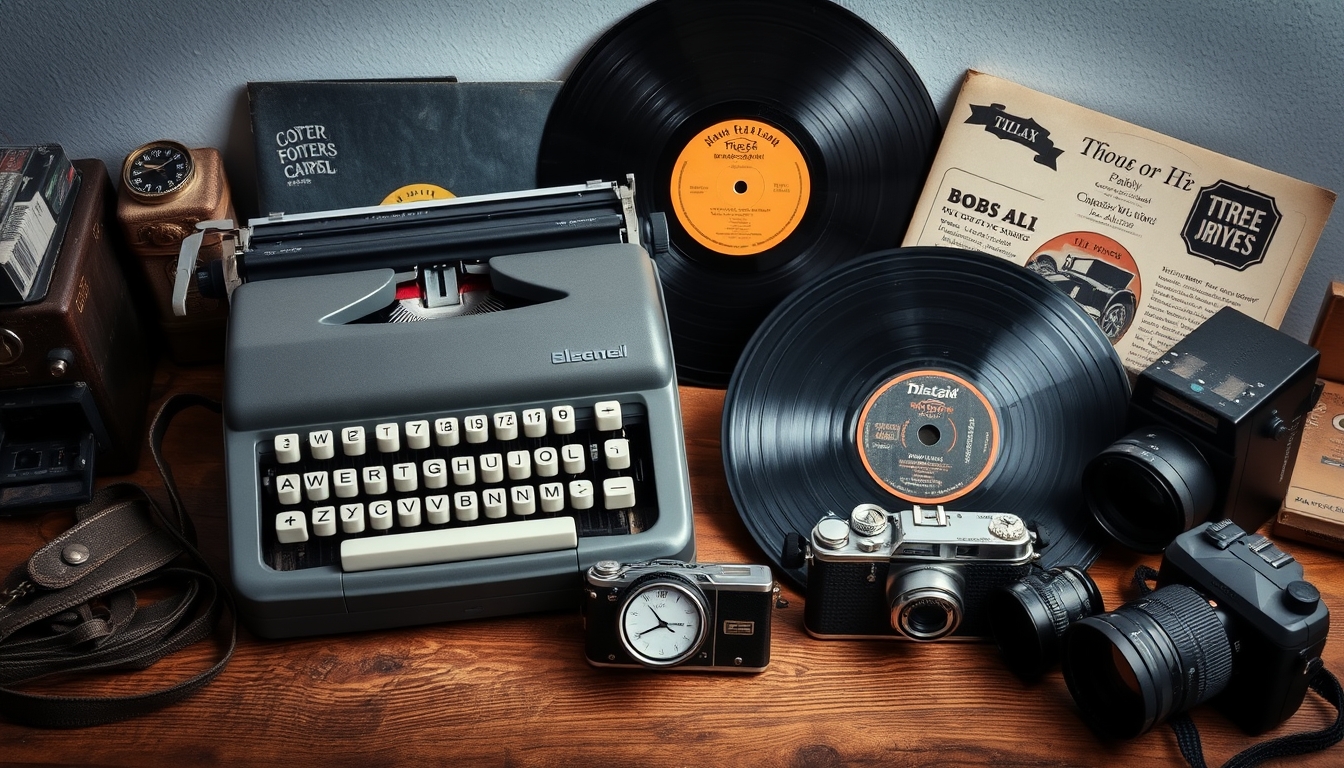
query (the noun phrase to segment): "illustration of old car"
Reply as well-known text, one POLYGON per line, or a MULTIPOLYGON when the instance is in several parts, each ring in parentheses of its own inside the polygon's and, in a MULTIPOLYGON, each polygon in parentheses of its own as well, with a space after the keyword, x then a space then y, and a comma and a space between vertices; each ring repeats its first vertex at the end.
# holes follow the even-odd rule
POLYGON ((1124 334, 1135 316, 1137 301, 1134 293, 1129 288, 1135 277, 1132 273, 1109 262, 1094 258, 1070 256, 1065 257, 1061 266, 1054 255, 1042 253, 1030 262, 1026 267, 1044 276, 1076 301, 1098 324, 1105 335, 1114 342, 1124 334))

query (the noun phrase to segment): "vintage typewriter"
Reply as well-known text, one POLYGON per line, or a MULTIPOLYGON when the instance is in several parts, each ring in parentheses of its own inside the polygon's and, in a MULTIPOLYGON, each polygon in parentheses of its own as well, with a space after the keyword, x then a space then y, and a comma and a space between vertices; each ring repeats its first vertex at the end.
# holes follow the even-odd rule
POLYGON ((235 230, 231 222, 203 222, 183 248, 176 285, 180 307, 193 272, 205 295, 230 295, 224 409, 231 570, 243 619, 259 636, 286 637, 445 621, 576 606, 585 570, 600 560, 691 559, 694 552, 689 484, 670 339, 653 262, 641 247, 631 180, 442 201, 261 218, 235 230), (233 240, 232 255, 194 271, 195 247, 216 230, 233 240))

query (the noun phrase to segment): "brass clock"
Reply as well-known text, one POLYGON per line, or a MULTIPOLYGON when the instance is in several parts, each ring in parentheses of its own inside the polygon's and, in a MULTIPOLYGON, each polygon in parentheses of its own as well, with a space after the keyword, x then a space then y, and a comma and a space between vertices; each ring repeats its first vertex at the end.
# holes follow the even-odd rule
POLYGON ((143 145, 129 154, 124 163, 122 173, 122 186, 128 195, 141 202, 155 204, 167 202, 179 196, 195 182, 196 172, 191 150, 176 141, 160 140, 143 145))
MULTIPOLYGON (((123 231, 126 248, 138 261, 167 343, 168 353, 178 363, 194 363, 222 359, 227 303, 202 297, 192 284, 187 297, 188 316, 182 319, 173 314, 172 299, 178 254, 183 239, 193 233, 198 222, 235 218, 221 153, 210 147, 189 148, 175 141, 157 140, 136 148, 124 160, 116 214, 123 231)), ((200 250, 201 264, 223 257, 225 246, 217 234, 203 242, 200 250)))

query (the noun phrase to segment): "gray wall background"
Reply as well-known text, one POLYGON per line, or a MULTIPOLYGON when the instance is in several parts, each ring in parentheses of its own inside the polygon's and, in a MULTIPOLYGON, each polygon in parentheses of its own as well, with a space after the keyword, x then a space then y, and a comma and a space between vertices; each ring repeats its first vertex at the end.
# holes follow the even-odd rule
MULTIPOLYGON (((638 0, 383 0, 241 0, 229 3, 200 0, 0 0, 0 26, 9 42, 0 51, 0 142, 58 141, 72 157, 98 157, 115 170, 130 148, 161 137, 222 148, 242 212, 251 214, 253 176, 244 84, 249 81, 324 78, 369 78, 455 75, 463 80, 562 80, 595 37, 642 3, 638 0)), ((1338 0, 1231 0, 1195 2, 1148 0, 842 0, 896 43, 920 74, 945 120, 965 69, 976 68, 1201 146, 1344 193, 1344 4, 1338 0)), ((1344 276, 1344 212, 1337 212, 1327 226, 1282 328, 1305 340, 1329 279, 1344 276)))

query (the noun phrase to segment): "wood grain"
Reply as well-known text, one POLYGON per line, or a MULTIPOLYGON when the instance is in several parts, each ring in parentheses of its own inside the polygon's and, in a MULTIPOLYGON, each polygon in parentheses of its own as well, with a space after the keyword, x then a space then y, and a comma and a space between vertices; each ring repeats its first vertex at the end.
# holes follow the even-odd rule
MULTIPOLYGON (((290 641, 260 641, 241 629, 238 651, 223 676, 189 700, 135 721, 75 731, 47 731, 0 722, 0 763, 105 766, 182 765, 392 766, 405 764, 535 766, 921 766, 925 765, 1062 766, 1184 764, 1166 727, 1127 742, 1101 742, 1080 723, 1058 672, 1029 687, 1004 671, 991 644, 818 641, 804 634, 801 596, 785 588, 788 606, 774 612, 772 661, 766 672, 751 676, 598 670, 584 663, 582 618, 563 612, 290 641)), ((720 460, 719 423, 723 392, 682 388, 682 404, 695 510, 697 547, 701 561, 765 562, 733 508, 720 460)), ((220 417, 197 408, 182 414, 170 433, 166 451, 197 524, 206 556, 218 569, 227 570, 220 417)), ((142 673, 49 686, 53 690, 130 692, 181 678, 210 664, 220 646, 202 643, 142 673)), ((9 568, 72 523, 68 511, 0 521, 0 566, 9 568)), ((1289 542, 1329 604, 1344 606, 1344 561, 1336 554, 1289 542)), ((1204 706, 1195 712, 1210 765, 1218 765, 1253 741, 1204 706)), ((219 368, 179 368, 164 363, 155 374, 155 404, 170 392, 193 391, 219 396, 219 368)), ((1111 607, 1119 604, 1136 563, 1157 561, 1112 548, 1092 569, 1111 607)), ((1334 713, 1311 693, 1301 711, 1270 736, 1323 727, 1334 713)), ((1344 747, 1295 760, 1294 766, 1337 766, 1344 758, 1344 747)), ((161 491, 161 485, 147 456, 131 479, 161 491)), ((1327 646, 1327 667, 1344 671, 1344 640, 1327 646)), ((1339 616, 1332 617, 1332 636, 1344 637, 1339 616)))

